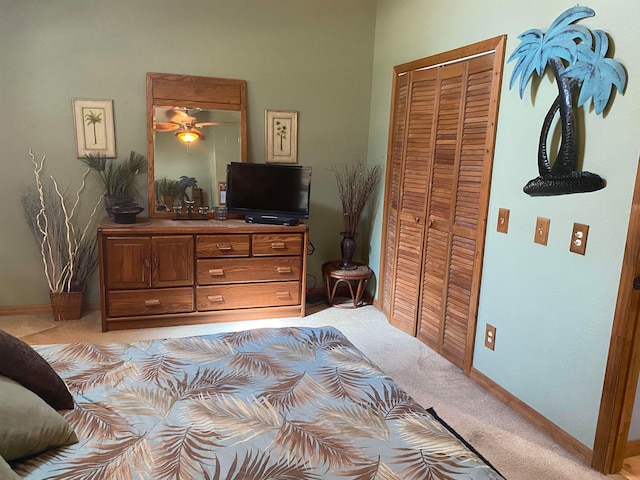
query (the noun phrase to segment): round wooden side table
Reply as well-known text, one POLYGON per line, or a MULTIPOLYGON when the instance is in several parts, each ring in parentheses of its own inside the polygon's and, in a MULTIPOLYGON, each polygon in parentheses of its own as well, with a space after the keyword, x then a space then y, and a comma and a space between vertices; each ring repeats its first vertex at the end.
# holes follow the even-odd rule
POLYGON ((325 286, 327 301, 330 305, 342 308, 356 308, 366 304, 362 299, 367 283, 373 271, 366 265, 355 262, 357 268, 350 270, 346 270, 340 269, 341 261, 331 261, 323 264, 322 269, 323 278, 325 286), (344 284, 348 287, 351 303, 347 297, 347 302, 338 302, 336 296, 336 292, 340 284, 344 284))

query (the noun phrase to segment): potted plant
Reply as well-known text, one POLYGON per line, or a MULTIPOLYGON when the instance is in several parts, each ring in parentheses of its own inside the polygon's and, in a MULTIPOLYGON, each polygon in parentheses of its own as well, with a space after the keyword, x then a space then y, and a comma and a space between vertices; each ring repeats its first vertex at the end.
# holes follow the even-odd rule
POLYGON ((172 211, 176 198, 179 198, 182 194, 182 187, 177 179, 176 180, 165 178, 161 178, 155 181, 156 197, 159 209, 161 208, 167 211, 172 211))
POLYGON ((133 203, 133 186, 135 177, 140 174, 146 171, 146 157, 141 154, 131 151, 128 159, 123 160, 111 159, 106 158, 103 154, 91 154, 79 159, 90 169, 96 171, 99 175, 104 187, 104 192, 105 206, 108 214, 112 216, 112 208, 117 205, 128 204, 133 203))
POLYGON ((341 250, 342 260, 339 268, 346 270, 358 268, 352 261, 356 246, 355 236, 357 235, 356 230, 363 210, 369 198, 380 179, 381 171, 380 164, 368 168, 361 163, 348 163, 340 166, 331 168, 335 176, 342 207, 344 227, 342 233, 341 250))
POLYGON ((38 244, 43 264, 45 276, 49 286, 51 303, 55 320, 68 320, 81 318, 82 299, 86 283, 97 264, 97 244, 95 228, 91 228, 98 208, 103 199, 100 195, 84 226, 80 226, 78 221, 80 200, 85 187, 85 180, 90 171, 88 168, 82 177, 82 183, 76 192, 73 200, 69 199, 65 193, 61 191, 54 177, 50 176, 50 182, 44 182, 42 178, 45 156, 38 162, 33 154, 29 152, 34 168, 35 184, 26 190, 21 199, 26 220, 38 244))

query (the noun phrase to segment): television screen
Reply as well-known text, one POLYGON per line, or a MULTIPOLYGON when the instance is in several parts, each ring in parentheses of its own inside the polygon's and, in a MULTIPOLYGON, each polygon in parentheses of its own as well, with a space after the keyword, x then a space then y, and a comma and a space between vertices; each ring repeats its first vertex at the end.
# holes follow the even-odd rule
POLYGON ((288 165, 245 163, 234 162, 227 165, 227 208, 230 213, 244 215, 246 222, 286 224, 295 224, 300 219, 308 218, 309 214, 311 175, 311 167, 296 165, 288 165))

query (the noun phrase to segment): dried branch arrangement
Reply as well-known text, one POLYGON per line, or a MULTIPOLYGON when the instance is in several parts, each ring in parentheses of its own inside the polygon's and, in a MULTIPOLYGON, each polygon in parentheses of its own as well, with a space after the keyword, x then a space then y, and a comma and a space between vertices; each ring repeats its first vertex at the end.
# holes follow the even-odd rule
POLYGON ((381 165, 376 165, 368 168, 361 163, 349 163, 329 169, 334 172, 343 211, 344 231, 351 236, 355 233, 360 217, 368 199, 377 185, 381 175, 381 165))
POLYGON ((90 169, 83 174, 81 185, 75 193, 75 199, 72 205, 61 191, 54 177, 50 175, 51 183, 44 183, 42 177, 46 154, 39 163, 30 150, 29 154, 34 167, 35 184, 22 195, 22 205, 26 219, 39 245, 46 279, 51 292, 59 292, 82 291, 88 278, 97 265, 97 245, 95 231, 91 226, 103 196, 101 195, 82 229, 75 227, 81 195, 85 187, 85 181, 90 169))

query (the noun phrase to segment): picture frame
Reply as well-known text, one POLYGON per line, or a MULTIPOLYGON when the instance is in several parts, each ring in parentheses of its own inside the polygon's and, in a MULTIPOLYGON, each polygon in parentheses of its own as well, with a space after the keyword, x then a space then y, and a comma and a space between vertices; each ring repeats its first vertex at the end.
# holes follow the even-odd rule
POLYGON ((218 181, 217 183, 218 187, 217 191, 218 193, 217 197, 218 203, 218 205, 226 205, 227 182, 223 181, 218 181))
POLYGON ((101 155, 106 158, 116 158, 115 137, 113 107, 113 100, 105 99, 86 99, 74 98, 72 100, 76 149, 77 158, 82 158, 88 155, 101 155))
POLYGON ((270 110, 266 110, 265 115, 265 129, 266 157, 265 159, 267 163, 297 163, 297 135, 298 111, 270 110))

